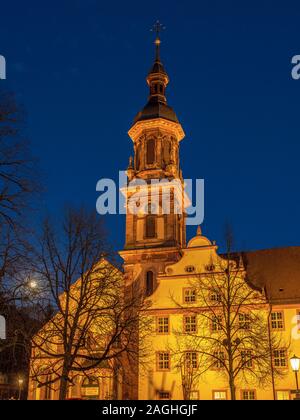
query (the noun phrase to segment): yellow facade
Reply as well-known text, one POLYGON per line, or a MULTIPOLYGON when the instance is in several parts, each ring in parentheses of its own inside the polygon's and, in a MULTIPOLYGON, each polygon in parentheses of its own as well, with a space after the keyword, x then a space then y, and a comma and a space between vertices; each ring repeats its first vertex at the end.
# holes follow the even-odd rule
MULTIPOLYGON (((206 272, 206 267, 215 261, 221 258, 217 253, 217 247, 202 235, 197 235, 183 251, 183 256, 177 263, 167 266, 166 272, 158 276, 158 286, 151 298, 152 305, 148 315, 153 318, 153 333, 149 339, 152 355, 146 364, 144 360, 140 369, 139 388, 139 399, 183 399, 182 378, 178 365, 178 331, 182 331, 185 316, 191 313, 191 309, 198 308, 197 302, 190 304, 184 303, 184 291, 192 287, 197 281, 198 276, 206 272), (168 351, 170 355, 170 368, 162 371, 157 367, 156 353, 168 351), (158 320, 162 317, 168 317, 169 321, 168 332, 162 333, 158 331, 158 320), (191 275, 186 272, 191 266, 195 270, 191 275)), ((278 304, 270 307, 265 298, 263 298, 264 303, 259 310, 267 313, 271 310, 273 314, 279 312, 283 314, 283 328, 272 332, 281 336, 282 342, 287 343, 289 347, 286 354, 286 368, 282 368, 283 378, 276 379, 274 389, 271 383, 267 386, 262 387, 256 383, 241 380, 237 386, 236 393, 237 399, 243 399, 243 392, 253 393, 255 399, 266 400, 289 398, 295 397, 289 392, 295 389, 295 375, 290 366, 289 359, 293 354, 300 354, 300 325, 297 315, 300 311, 300 304, 278 304)), ((200 376, 192 390, 191 398, 206 400, 222 398, 230 399, 230 392, 228 383, 221 369, 211 369, 200 376)), ((206 332, 208 336, 212 334, 211 329, 207 328, 206 332)), ((182 342, 184 348, 184 337, 180 337, 182 342)))
MULTIPOLYGON (((63 341, 56 326, 63 322, 61 312, 53 317, 33 339, 28 395, 28 400, 59 400, 59 378, 64 358, 57 356, 57 360, 50 355, 61 354, 63 350, 63 341), (39 344, 44 341, 43 345, 39 344)), ((76 311, 75 307, 80 297, 82 281, 91 283, 86 288, 88 292, 85 297, 96 303, 85 303, 87 310, 97 310, 97 304, 100 308, 104 305, 108 305, 110 293, 112 300, 115 293, 122 295, 123 285, 123 274, 104 258, 93 268, 93 273, 87 275, 86 279, 80 278, 73 284, 69 296, 69 312, 76 311), (99 289, 98 283, 105 280, 122 291, 107 288, 107 294, 97 296, 99 289)), ((67 399, 98 399, 103 400, 118 399, 122 397, 119 381, 114 372, 114 362, 103 362, 100 368, 94 368, 88 371, 76 372, 71 372, 69 377, 70 381, 67 392, 67 399)), ((109 314, 104 311, 98 318, 94 318, 89 327, 89 335, 98 338, 92 351, 83 348, 82 352, 90 355, 97 354, 103 347, 113 328, 113 322, 109 314), (104 326, 99 330, 99 324, 104 326)), ((86 322, 87 318, 84 314, 79 318, 76 330, 80 331, 81 326, 86 322)), ((66 297, 63 293, 60 298, 61 307, 65 310, 66 306, 66 297)), ((84 366, 85 361, 77 357, 77 364, 84 366)), ((70 315, 70 325, 74 322, 70 315)))

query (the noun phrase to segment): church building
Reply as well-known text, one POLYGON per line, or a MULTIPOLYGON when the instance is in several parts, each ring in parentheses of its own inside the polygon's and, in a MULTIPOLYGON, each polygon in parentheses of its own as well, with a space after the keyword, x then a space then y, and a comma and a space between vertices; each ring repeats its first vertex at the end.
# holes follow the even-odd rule
MULTIPOLYGON (((137 282, 150 304, 143 316, 150 320, 152 330, 145 336, 140 334, 140 346, 147 350, 130 373, 130 384, 119 384, 117 399, 163 400, 182 399, 218 400, 235 399, 239 400, 290 399, 295 398, 297 385, 293 367, 300 355, 300 247, 277 248, 251 252, 233 253, 229 248, 227 253, 219 254, 217 244, 206 237, 199 226, 193 238, 186 241, 186 217, 185 207, 189 205, 184 189, 184 181, 180 163, 180 143, 184 141, 185 133, 175 112, 168 104, 166 92, 169 78, 160 56, 160 39, 158 33, 155 42, 155 59, 146 79, 149 91, 148 101, 142 110, 138 112, 128 133, 133 143, 134 156, 130 159, 127 171, 128 187, 125 192, 127 205, 125 246, 120 255, 124 261, 123 272, 125 287, 137 282), (138 190, 139 198, 136 211, 129 211, 128 208, 138 190), (169 211, 163 208, 163 202, 169 202, 169 211)), ((99 379, 94 373, 90 383, 85 375, 70 392, 70 398, 88 398, 95 390, 98 399, 110 398, 113 378, 99 379)), ((37 391, 32 382, 29 388, 29 399, 56 399, 58 393, 37 391)))

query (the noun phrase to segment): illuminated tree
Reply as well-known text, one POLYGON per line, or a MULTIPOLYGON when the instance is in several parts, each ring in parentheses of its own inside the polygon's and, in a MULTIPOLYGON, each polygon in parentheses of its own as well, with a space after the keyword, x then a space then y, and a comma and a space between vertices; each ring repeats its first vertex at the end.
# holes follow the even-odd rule
POLYGON ((94 375, 97 369, 105 369, 105 376, 109 371, 114 376, 122 377, 122 372, 132 359, 136 363, 139 348, 135 343, 137 329, 140 322, 139 314, 143 306, 143 299, 137 290, 125 288, 123 273, 107 260, 112 256, 108 248, 102 222, 96 214, 83 211, 69 210, 66 214, 63 225, 62 234, 58 234, 49 221, 45 222, 43 238, 35 254, 35 271, 55 307, 56 314, 50 320, 32 339, 33 347, 31 365, 31 378, 37 382, 40 387, 59 387, 59 399, 66 399, 68 392, 68 387, 73 385, 73 380, 76 375, 94 375))
MULTIPOLYGON (((241 382, 248 383, 255 383, 263 386, 274 381, 274 377, 284 375, 283 370, 274 365, 273 358, 276 351, 284 351, 287 358, 288 344, 283 342, 280 334, 274 334, 271 330, 269 319, 270 311, 264 290, 256 288, 247 276, 241 256, 231 252, 231 242, 230 237, 227 241, 227 253, 211 260, 204 272, 194 277, 190 284, 195 291, 197 304, 188 310, 197 320, 197 327, 193 332, 177 331, 176 335, 182 352, 187 350, 196 352, 201 359, 200 367, 201 375, 212 369, 218 374, 223 376, 229 384, 231 399, 236 400, 236 385, 241 382)), ((195 368, 194 372, 199 378, 199 374, 195 368)), ((178 345, 176 351, 178 354, 178 345)))

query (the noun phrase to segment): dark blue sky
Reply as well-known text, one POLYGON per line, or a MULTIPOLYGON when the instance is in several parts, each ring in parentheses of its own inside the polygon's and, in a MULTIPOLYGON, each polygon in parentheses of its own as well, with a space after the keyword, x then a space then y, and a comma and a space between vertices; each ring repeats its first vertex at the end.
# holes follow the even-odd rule
MULTIPOLYGON (((204 233, 221 243, 226 222, 233 225, 237 248, 253 249, 300 244, 299 158, 300 154, 299 123, 300 82, 291 78, 291 57, 300 53, 300 3, 295 1, 223 1, 111 1, 87 0, 17 1, 2 1, 0 20, 0 53, 7 59, 7 81, 0 80, 1 86, 15 91, 26 108, 28 116, 27 130, 32 144, 33 154, 39 159, 46 189, 43 201, 43 210, 58 215, 65 203, 82 203, 93 209, 97 196, 95 189, 96 181, 103 177, 116 178, 120 169, 126 169, 132 145, 127 133, 134 116, 146 102, 147 92, 145 76, 153 60, 153 37, 148 30, 157 18, 168 27, 162 36, 162 59, 169 74, 168 103, 174 107, 187 135, 181 146, 181 160, 185 178, 205 178, 205 210, 204 233)), ((115 249, 122 248, 124 240, 124 217, 110 216, 108 222, 115 249)), ((190 237, 196 228, 188 231, 190 237)))

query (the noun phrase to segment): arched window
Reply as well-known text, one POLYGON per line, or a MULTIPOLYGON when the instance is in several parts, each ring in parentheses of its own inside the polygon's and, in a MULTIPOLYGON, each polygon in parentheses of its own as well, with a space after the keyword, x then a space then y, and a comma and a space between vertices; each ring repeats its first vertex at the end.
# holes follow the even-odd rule
POLYGON ((147 216, 146 217, 146 228, 145 226, 146 234, 146 238, 155 238, 156 234, 155 223, 155 216, 153 215, 149 215, 147 216))
POLYGON ((155 139, 149 139, 147 142, 147 156, 146 161, 148 165, 150 165, 154 164, 155 160, 155 139))
POLYGON ((136 152, 136 169, 137 171, 140 170, 140 146, 138 146, 136 152))
POLYGON ((165 164, 169 164, 171 155, 171 144, 169 140, 165 140, 164 145, 163 152, 164 150, 164 160, 165 164))
POLYGON ((153 292, 154 284, 154 275, 152 271, 147 271, 146 276, 146 296, 150 296, 153 292))

